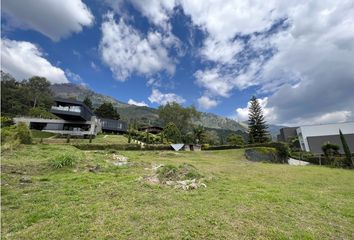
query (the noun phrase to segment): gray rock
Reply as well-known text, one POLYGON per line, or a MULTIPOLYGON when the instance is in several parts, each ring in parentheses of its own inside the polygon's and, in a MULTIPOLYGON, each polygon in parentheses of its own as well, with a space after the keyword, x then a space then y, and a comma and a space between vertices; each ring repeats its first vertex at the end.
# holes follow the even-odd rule
POLYGON ((24 183, 32 183, 32 181, 30 177, 28 176, 21 176, 21 179, 20 177, 19 182, 23 184, 24 183))

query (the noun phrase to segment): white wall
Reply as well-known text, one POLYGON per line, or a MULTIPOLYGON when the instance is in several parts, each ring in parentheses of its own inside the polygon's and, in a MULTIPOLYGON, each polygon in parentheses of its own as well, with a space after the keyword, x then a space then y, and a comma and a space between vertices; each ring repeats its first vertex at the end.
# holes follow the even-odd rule
POLYGON ((308 144, 307 137, 316 136, 337 135, 339 135, 339 129, 341 130, 343 134, 354 134, 354 122, 348 122, 346 123, 327 124, 319 125, 314 125, 300 126, 297 130, 297 134, 299 138, 300 143, 302 150, 306 151, 310 151, 309 145, 308 144))

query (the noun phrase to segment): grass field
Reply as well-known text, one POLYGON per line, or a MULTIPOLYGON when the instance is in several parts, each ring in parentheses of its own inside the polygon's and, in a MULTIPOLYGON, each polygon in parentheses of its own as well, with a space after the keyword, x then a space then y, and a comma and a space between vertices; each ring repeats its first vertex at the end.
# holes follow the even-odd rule
POLYGON ((112 154, 104 151, 80 151, 69 145, 33 145, 20 147, 11 154, 7 152, 3 153, 1 182, 2 218, 1 229, 2 239, 354 239, 354 171, 314 166, 292 166, 276 164, 256 163, 245 160, 242 149, 234 150, 195 152, 148 152, 136 151, 118 153, 128 157, 134 166, 116 167, 106 162, 112 158, 112 154), (137 181, 140 176, 148 175, 152 163, 165 163, 174 164, 189 163, 195 166, 204 177, 207 187, 191 191, 176 190, 165 186, 151 185, 137 181), (78 161, 75 167, 56 170, 48 166, 48 161, 63 153, 73 155, 78 161), (20 184, 19 180, 23 174, 30 176, 33 183, 20 184), (101 165, 101 171, 97 173, 88 172, 88 168, 97 164, 101 165))
MULTIPOLYGON (((92 139, 92 143, 101 144, 124 144, 128 143, 128 139, 125 137, 121 135, 117 135, 111 134, 108 135, 104 134, 100 134, 96 136, 96 137, 92 139)), ((52 133, 45 133, 44 131, 44 133, 46 137, 43 137, 42 141, 46 144, 65 144, 67 143, 67 139, 65 137, 61 138, 52 138, 53 134, 49 135, 52 133)), ((71 139, 70 137, 70 143, 89 143, 89 139, 77 138, 72 137, 71 139)), ((32 132, 32 135, 34 135, 34 140, 35 144, 40 142, 40 137, 37 137, 37 133, 33 134, 32 132)))

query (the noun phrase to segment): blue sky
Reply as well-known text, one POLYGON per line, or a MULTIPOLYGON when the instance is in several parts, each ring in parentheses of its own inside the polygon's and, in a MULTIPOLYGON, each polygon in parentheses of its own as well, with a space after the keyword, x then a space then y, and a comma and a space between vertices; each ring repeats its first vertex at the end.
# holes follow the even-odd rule
POLYGON ((267 120, 272 123, 291 125, 349 121, 353 119, 354 103, 354 1, 272 1, 266 4, 261 1, 248 1, 228 0, 221 2, 172 0, 168 1, 150 0, 113 0, 97 1, 65 0, 61 1, 43 0, 13 1, 2 1, 2 13, 1 68, 20 80, 35 75, 43 75, 53 83, 70 82, 82 84, 95 91, 129 103, 156 107, 170 101, 176 101, 186 106, 195 105, 198 109, 241 120, 246 120, 248 100, 255 94, 263 106, 267 120))

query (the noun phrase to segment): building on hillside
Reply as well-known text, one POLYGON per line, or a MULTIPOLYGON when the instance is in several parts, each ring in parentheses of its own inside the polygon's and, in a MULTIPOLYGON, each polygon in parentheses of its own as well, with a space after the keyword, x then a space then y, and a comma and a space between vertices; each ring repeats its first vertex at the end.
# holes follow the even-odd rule
POLYGON ((157 134, 163 131, 163 128, 158 126, 145 126, 138 128, 139 131, 143 131, 148 132, 153 134, 157 134))
POLYGON ((296 131, 297 127, 285 127, 280 129, 280 134, 277 135, 277 140, 280 141, 286 142, 290 139, 297 136, 297 132, 296 131))
POLYGON ((344 153, 343 150, 342 144, 340 139, 339 130, 341 130, 345 138, 352 153, 354 153, 354 122, 348 122, 344 123, 323 124, 319 125, 310 125, 295 127, 296 131, 293 131, 294 128, 283 128, 280 130, 279 139, 281 141, 286 141, 292 137, 298 137, 301 149, 305 151, 319 154, 322 153, 322 146, 327 143, 335 144, 340 147, 340 153, 344 153))
POLYGON ((105 118, 101 118, 101 127, 103 132, 118 133, 126 133, 127 131, 128 126, 127 122, 120 120, 109 119, 105 118))
POLYGON ((85 137, 97 135, 98 132, 107 131, 117 133, 124 133, 127 129, 127 123, 121 120, 105 119, 99 119, 83 102, 68 99, 56 98, 50 112, 57 116, 59 119, 49 119, 26 117, 13 118, 15 123, 23 122, 27 124, 30 129, 35 129, 43 131, 55 133, 63 135, 80 136, 85 137))

